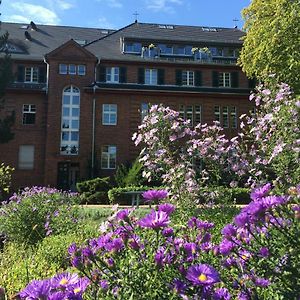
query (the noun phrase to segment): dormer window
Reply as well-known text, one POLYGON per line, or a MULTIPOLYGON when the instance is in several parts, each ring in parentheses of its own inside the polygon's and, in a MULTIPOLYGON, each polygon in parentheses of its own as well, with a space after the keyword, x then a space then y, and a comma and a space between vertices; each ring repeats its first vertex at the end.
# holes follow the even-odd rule
POLYGON ((141 53, 142 47, 141 43, 126 42, 124 46, 124 52, 129 53, 139 53, 137 54, 141 53))
POLYGON ((39 68, 37 67, 25 67, 25 82, 30 83, 38 83, 38 72, 39 68))
POLYGON ((117 67, 109 67, 107 68, 106 69, 106 82, 117 83, 119 83, 119 68, 117 67))

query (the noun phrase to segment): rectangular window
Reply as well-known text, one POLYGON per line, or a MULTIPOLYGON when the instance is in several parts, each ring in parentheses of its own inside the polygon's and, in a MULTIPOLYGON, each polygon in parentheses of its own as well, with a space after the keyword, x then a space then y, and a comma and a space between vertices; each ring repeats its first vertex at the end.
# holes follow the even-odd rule
POLYGON ((77 74, 81 76, 87 75, 86 74, 86 66, 84 65, 78 65, 77 68, 77 74))
POLYGON ((142 103, 141 106, 141 121, 142 119, 142 122, 146 115, 147 116, 149 112, 149 107, 148 103, 142 103))
POLYGON ((194 86, 194 72, 192 71, 182 71, 182 85, 190 86, 194 86))
POLYGON ((190 105, 184 106, 186 105, 181 105, 179 109, 179 116, 186 121, 189 120, 190 120, 190 126, 194 127, 195 126, 200 123, 201 123, 201 116, 202 114, 201 105, 190 105))
POLYGON ((115 104, 103 104, 102 109, 102 124, 105 125, 116 125, 117 123, 117 105, 115 104))
POLYGON ((157 69, 145 69, 145 84, 153 85, 157 85, 157 69))
POLYGON ((224 87, 231 87, 231 74, 227 72, 220 72, 219 75, 219 86, 224 87))
POLYGON ((228 117, 229 111, 228 106, 224 106, 223 109, 222 113, 223 123, 223 128, 229 128, 229 115, 228 117))
POLYGON ((34 167, 34 145, 21 145, 19 148, 19 158, 18 165, 19 169, 26 170, 32 170, 34 167))
POLYGON ((69 74, 72 75, 76 75, 76 65, 72 64, 70 64, 69 67, 69 74))
POLYGON ((106 68, 106 82, 117 83, 119 83, 119 68, 117 67, 112 67, 110 68, 106 68))
POLYGON ((141 53, 142 47, 141 43, 134 43, 126 42, 124 47, 124 51, 130 53, 141 53))
POLYGON ((23 107, 23 124, 26 125, 35 124, 36 108, 36 106, 32 104, 24 104, 23 107))
POLYGON ((237 111, 235 106, 234 106, 229 109, 231 109, 230 114, 230 118, 231 128, 237 128, 237 111))
POLYGON ((39 68, 37 67, 25 67, 25 82, 36 83, 38 83, 38 72, 39 68))
POLYGON ((60 74, 64 75, 68 73, 68 66, 65 64, 59 64, 59 74, 60 74))
POLYGON ((106 145, 108 146, 103 146, 101 150, 101 168, 104 169, 115 169, 116 167, 116 146, 110 145, 106 145))
POLYGON ((215 121, 217 121, 221 123, 220 112, 220 106, 216 106, 215 105, 214 110, 215 121))

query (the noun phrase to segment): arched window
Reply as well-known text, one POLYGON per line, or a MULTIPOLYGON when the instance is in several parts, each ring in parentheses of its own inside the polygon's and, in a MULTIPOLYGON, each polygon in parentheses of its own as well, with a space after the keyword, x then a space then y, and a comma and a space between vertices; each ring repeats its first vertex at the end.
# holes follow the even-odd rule
POLYGON ((63 90, 62 101, 61 127, 61 138, 60 153, 66 155, 78 155, 79 147, 79 132, 80 110, 80 90, 76 87, 72 86, 68 86, 63 90))

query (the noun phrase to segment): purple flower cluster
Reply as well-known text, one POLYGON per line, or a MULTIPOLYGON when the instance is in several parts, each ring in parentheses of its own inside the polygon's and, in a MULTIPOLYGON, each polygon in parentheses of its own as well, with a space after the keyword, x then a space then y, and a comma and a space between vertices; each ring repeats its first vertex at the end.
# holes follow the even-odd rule
POLYGON ((145 200, 150 203, 152 202, 156 203, 163 199, 164 199, 168 196, 168 192, 165 190, 151 190, 144 192, 142 195, 145 200))
POLYGON ((63 273, 57 275, 52 278, 43 280, 34 280, 24 289, 19 293, 19 297, 24 300, 26 299, 37 300, 41 299, 56 300, 65 300, 70 299, 79 300, 83 299, 82 296, 90 282, 87 278, 80 278, 77 274, 63 273))

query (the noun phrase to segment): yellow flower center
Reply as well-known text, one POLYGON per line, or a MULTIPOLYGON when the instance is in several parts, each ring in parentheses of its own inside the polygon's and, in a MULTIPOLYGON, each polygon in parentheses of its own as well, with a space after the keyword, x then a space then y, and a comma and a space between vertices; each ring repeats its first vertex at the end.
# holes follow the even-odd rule
POLYGON ((62 280, 58 283, 61 285, 66 285, 68 282, 69 281, 65 278, 61 279, 62 280))
POLYGON ((80 288, 75 288, 74 291, 75 294, 79 293, 81 290, 80 288))
POLYGON ((200 276, 198 278, 200 282, 203 282, 207 280, 207 276, 204 274, 200 274, 200 276))
POLYGON ((247 256, 246 255, 242 255, 242 259, 245 260, 247 259, 247 256))

